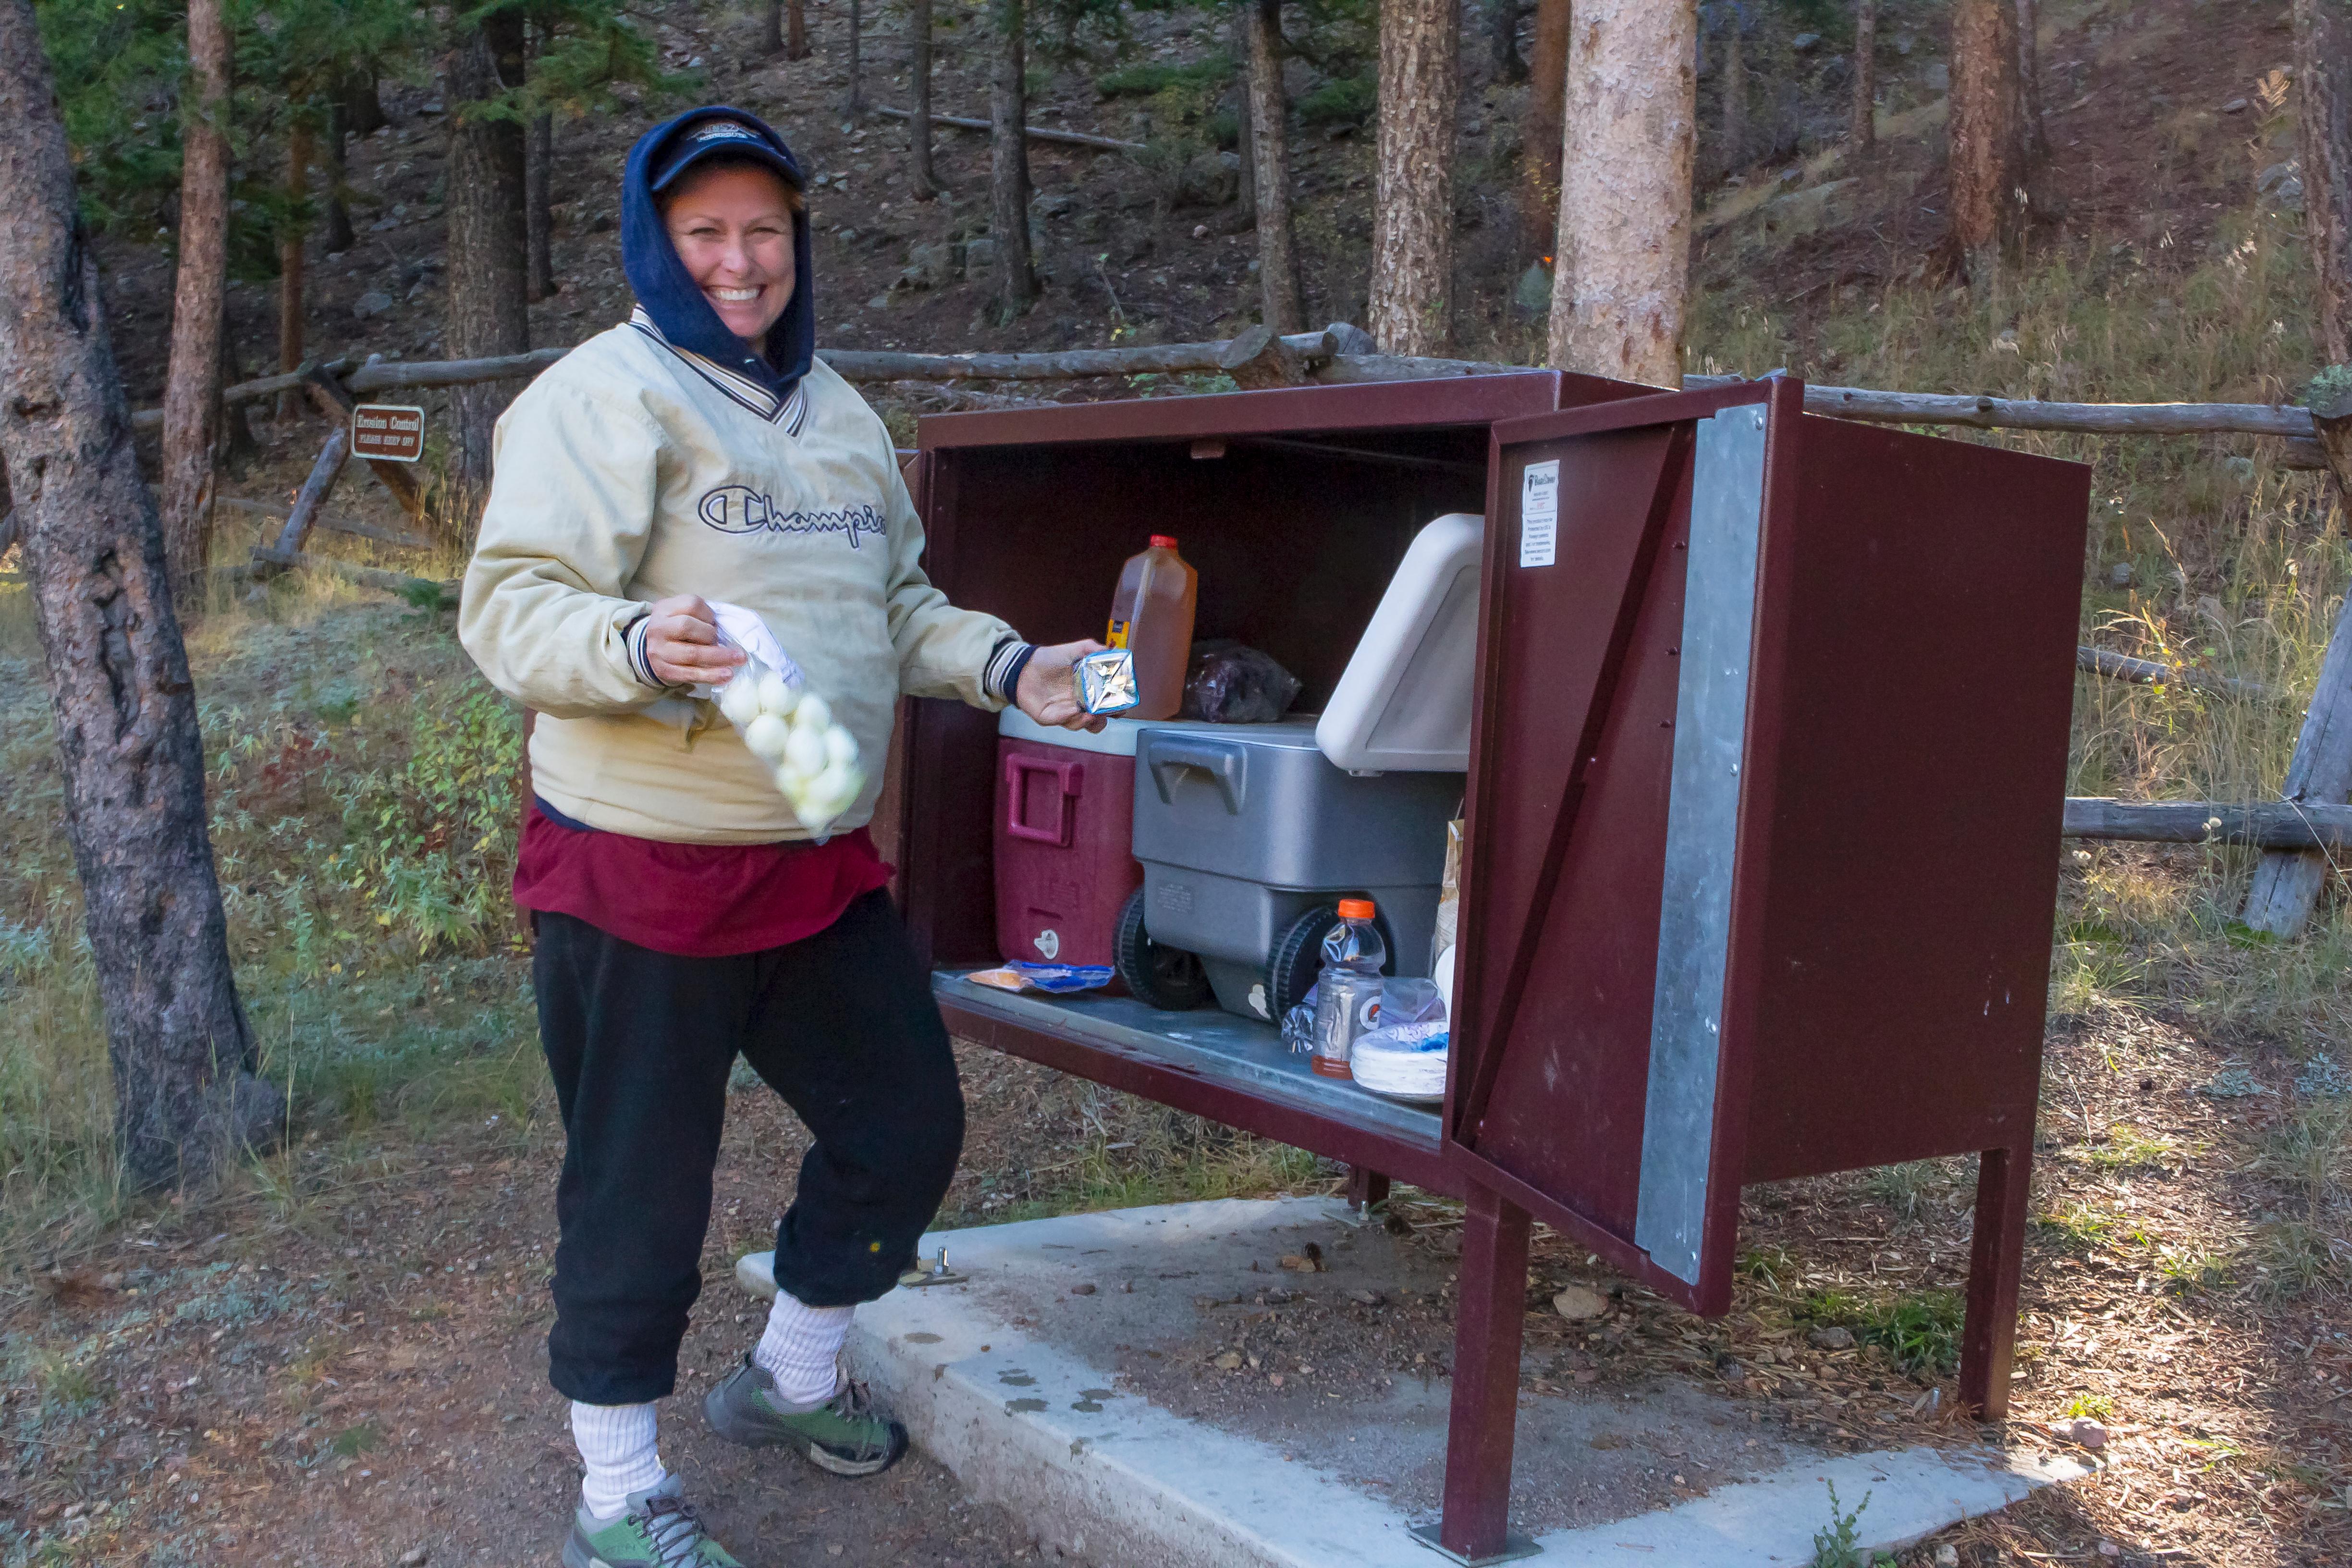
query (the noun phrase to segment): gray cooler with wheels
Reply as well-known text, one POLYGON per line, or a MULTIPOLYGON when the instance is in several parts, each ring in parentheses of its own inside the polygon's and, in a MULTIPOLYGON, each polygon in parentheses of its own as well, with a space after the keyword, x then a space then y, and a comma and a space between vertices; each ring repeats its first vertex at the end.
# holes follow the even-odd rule
POLYGON ((1197 1003, 1200 979, 1185 973, 1192 954, 1226 1011, 1273 1023, 1312 985, 1339 898, 1361 895, 1374 900, 1392 974, 1427 976, 1450 820, 1459 810, 1465 787, 1484 519, 1452 513, 1428 523, 1411 544, 1320 717, 1265 724, 1139 731, 1132 843, 1145 882, 1121 920, 1119 971, 1138 997, 1166 1007, 1197 1003))
POLYGON ((1318 745, 1312 720, 1270 724, 1139 731, 1133 848, 1144 869, 1143 920, 1152 942, 1197 954, 1219 1003, 1229 1012, 1269 1022, 1312 981, 1330 904, 1339 897, 1361 894, 1375 900, 1396 974, 1426 975, 1444 858, 1447 824, 1460 805, 1465 776, 1438 772, 1353 775, 1331 763, 1318 745), (1283 941, 1303 919, 1320 913, 1297 933, 1305 952, 1285 953, 1283 941))

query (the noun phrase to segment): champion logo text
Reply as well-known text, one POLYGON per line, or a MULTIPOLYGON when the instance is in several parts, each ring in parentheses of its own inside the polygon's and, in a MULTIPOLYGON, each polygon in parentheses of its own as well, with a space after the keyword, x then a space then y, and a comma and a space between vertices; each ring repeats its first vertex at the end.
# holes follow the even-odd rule
POLYGON ((860 548, 860 535, 886 536, 887 529, 885 514, 869 503, 814 510, 780 510, 771 497, 743 485, 719 487, 705 493, 698 504, 698 514, 706 524, 724 533, 844 534, 852 549, 860 548))

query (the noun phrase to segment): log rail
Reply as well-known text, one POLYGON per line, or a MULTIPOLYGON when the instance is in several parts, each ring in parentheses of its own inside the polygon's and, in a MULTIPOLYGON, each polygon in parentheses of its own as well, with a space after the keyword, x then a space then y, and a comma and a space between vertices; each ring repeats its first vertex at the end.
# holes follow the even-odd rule
MULTIPOLYGON (((1224 374, 1244 386, 1375 382, 1507 374, 1528 368, 1493 363, 1378 354, 1360 329, 1336 322, 1327 331, 1275 337, 1261 327, 1233 340, 1039 353, 933 353, 827 349, 820 356, 846 380, 910 387, 958 382, 1014 383, 1161 374, 1224 374)), ((1807 384, 1806 412, 1855 421, 2109 436, 2247 436, 2282 440, 2287 468, 2327 468, 2324 440, 2351 420, 2321 422, 2301 405, 2223 403, 2077 404, 1964 395, 1916 394, 1807 384)), ((2084 839, 2247 845, 2271 852, 2334 856, 2352 840, 2352 805, 2288 801, 2274 804, 2154 803, 2073 798, 2066 802, 2064 835, 2084 839)), ((225 388, 226 400, 242 404, 291 391, 338 387, 352 397, 533 377, 570 351, 548 347, 521 354, 460 361, 339 360, 225 388)), ((2168 683, 2216 695, 2266 701, 2279 695, 2258 683, 2084 647, 2077 654, 2078 668, 2091 674, 2147 684, 2168 683)), ((298 553, 301 534, 318 512, 331 478, 316 471, 276 548, 258 552, 266 567, 326 563, 298 553)), ((160 408, 135 413, 135 428, 160 427, 160 408)), ((1738 378, 1693 376, 1685 386, 1717 385, 1738 378)), ((1001 395, 973 394, 998 404, 1020 401, 1001 395)), ((341 460, 322 451, 320 469, 341 460)))

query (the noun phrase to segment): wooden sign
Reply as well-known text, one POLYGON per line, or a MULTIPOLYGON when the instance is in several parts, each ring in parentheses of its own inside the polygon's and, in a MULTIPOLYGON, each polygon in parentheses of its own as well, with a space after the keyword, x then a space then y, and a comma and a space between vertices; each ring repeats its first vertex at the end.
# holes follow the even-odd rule
POLYGON ((361 404, 352 407, 352 455, 369 460, 415 462, 423 456, 425 415, 422 407, 361 404))

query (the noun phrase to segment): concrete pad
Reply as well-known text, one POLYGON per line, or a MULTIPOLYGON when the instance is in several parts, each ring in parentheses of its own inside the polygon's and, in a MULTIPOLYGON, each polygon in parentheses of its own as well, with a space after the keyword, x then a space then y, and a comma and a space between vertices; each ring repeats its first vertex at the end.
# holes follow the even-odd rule
MULTIPOLYGON (((1331 1199, 1213 1202, 1062 1217, 927 1236, 966 1283, 901 1289, 859 1310, 846 1352, 856 1374, 975 1496, 1005 1506, 1064 1553, 1109 1568, 1432 1568, 1443 1561, 1407 1532, 1436 1513, 1449 1387, 1444 1377, 1293 1378, 1286 1392, 1223 1402, 1183 1383, 1222 1331, 1216 1310, 1255 1297, 1297 1300, 1299 1289, 1433 1297, 1444 1288, 1444 1262, 1404 1248, 1331 1199), (1330 1262, 1328 1275, 1269 1274, 1267 1263, 1313 1242, 1330 1262)), ((1866 1496, 1856 1546, 1886 1551, 2085 1471, 2078 1466, 1985 1451, 1901 1450, 1834 1458, 1733 1419, 1738 1408, 1670 1378, 1632 1394, 1592 1388, 1560 1396, 1522 1395, 1513 1478, 1512 1525, 1543 1548, 1537 1563, 1659 1563, 1745 1568, 1810 1562, 1813 1533, 1830 1521, 1829 1483, 1849 1511, 1866 1496)), ((745 1288, 773 1294, 762 1253, 738 1267, 745 1288)))

